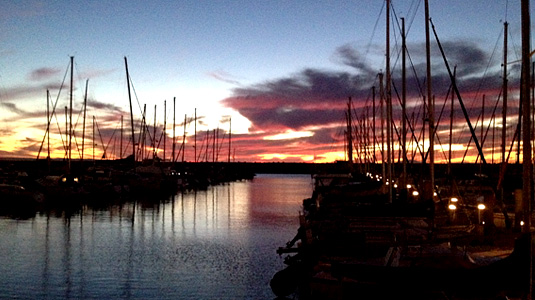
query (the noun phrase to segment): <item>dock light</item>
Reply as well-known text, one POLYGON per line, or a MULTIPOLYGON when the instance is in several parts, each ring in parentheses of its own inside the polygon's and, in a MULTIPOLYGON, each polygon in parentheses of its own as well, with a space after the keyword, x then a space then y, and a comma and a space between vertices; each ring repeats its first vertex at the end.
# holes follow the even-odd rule
POLYGON ((454 197, 453 197, 449 200, 452 202, 458 202, 458 198, 454 197))
POLYGON ((398 185, 396 184, 394 184, 394 188, 398 188, 398 185))
POLYGON ((452 204, 451 203, 448 207, 448 209, 453 211, 457 209, 456 205, 452 204))
POLYGON ((484 204, 483 203, 479 203, 481 204, 478 204, 477 209, 478 207, 478 222, 481 223, 481 211, 485 209, 486 208, 484 204))
POLYGON ((68 180, 64 177, 60 180, 62 180, 62 182, 66 182, 68 180))
POLYGON ((79 180, 76 176, 74 179, 74 182, 78 182, 79 180))
POLYGON ((389 185, 389 182, 388 181, 384 184, 389 185))
POLYGON ((436 197, 437 196, 437 192, 434 192, 433 195, 434 196, 436 197))
POLYGON ((520 221, 520 226, 524 226, 524 221, 520 221))
POLYGON ((412 194, 414 196, 418 196, 419 194, 419 192, 417 191, 413 191, 412 194))
POLYGON ((412 185, 411 184, 407 184, 406 188, 407 186, 407 190, 408 189, 412 188, 412 185))

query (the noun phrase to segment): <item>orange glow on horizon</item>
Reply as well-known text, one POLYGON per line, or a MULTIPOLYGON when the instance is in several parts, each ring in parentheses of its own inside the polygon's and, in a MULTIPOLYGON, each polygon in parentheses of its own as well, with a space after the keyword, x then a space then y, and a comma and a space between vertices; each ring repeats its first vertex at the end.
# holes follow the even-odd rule
POLYGON ((262 139, 267 140, 282 140, 295 139, 305 137, 310 137, 314 135, 314 133, 309 131, 295 131, 289 130, 284 133, 281 133, 270 136, 267 136, 262 139))

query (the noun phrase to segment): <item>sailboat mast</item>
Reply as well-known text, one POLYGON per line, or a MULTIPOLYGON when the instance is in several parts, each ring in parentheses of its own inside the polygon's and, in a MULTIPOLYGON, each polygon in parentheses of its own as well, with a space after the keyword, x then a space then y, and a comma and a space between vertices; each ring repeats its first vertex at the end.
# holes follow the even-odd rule
POLYGON ((381 122, 380 130, 381 142, 381 150, 380 148, 381 153, 382 173, 382 178, 384 184, 386 180, 385 149, 384 148, 385 143, 384 128, 385 119, 384 106, 384 92, 383 73, 379 73, 380 89, 380 100, 381 122))
POLYGON ((123 149, 123 115, 121 115, 121 123, 120 140, 120 144, 119 159, 122 159, 123 149))
MULTIPOLYGON (((454 92, 452 89, 451 97, 450 118, 449 139, 448 161, 448 175, 451 175, 451 170, 452 150, 452 135, 453 127, 454 107, 454 92)), ((456 74, 456 67, 454 67, 454 79, 452 80, 455 80, 456 74)))
POLYGON ((406 67, 406 41, 405 22, 405 18, 401 18, 402 24, 402 146, 403 170, 402 179, 403 189, 407 182, 407 164, 406 137, 407 133, 406 124, 406 67))
POLYGON ((133 163, 134 173, 135 171, 136 160, 135 147, 135 139, 134 126, 134 122, 132 104, 131 94, 130 85, 130 80, 127 61, 126 55, 124 58, 126 73, 127 84, 128 90, 129 103, 130 107, 131 125, 132 146, 132 153, 133 163))
POLYGON ((197 162, 197 110, 195 107, 194 124, 194 162, 197 162))
POLYGON ((176 138, 175 132, 176 120, 176 97, 174 97, 173 100, 173 132, 172 157, 172 161, 173 163, 176 161, 175 158, 176 138))
MULTIPOLYGON (((532 186, 531 135, 531 124, 530 115, 531 111, 530 90, 530 53, 530 23, 529 0, 521 0, 522 36, 522 59, 521 92, 522 116, 523 164, 523 191, 522 195, 524 215, 523 218, 524 223, 523 232, 530 232, 531 228, 531 208, 532 186)), ((530 281, 530 293, 531 291, 531 279, 530 281)))
POLYGON ((361 152, 363 152, 363 161, 364 165, 363 168, 363 172, 368 173, 369 171, 369 159, 370 155, 369 140, 369 110, 367 105, 366 107, 362 109, 361 130, 362 134, 361 141, 362 148, 361 152))
POLYGON ((377 161, 376 156, 376 118, 375 120, 376 112, 376 87, 372 85, 372 98, 373 102, 372 113, 372 135, 373 155, 373 159, 374 165, 377 161))
POLYGON ((504 24, 504 43, 503 66, 503 92, 502 90, 503 97, 502 120, 502 125, 501 150, 502 150, 501 157, 501 161, 503 165, 506 160, 506 155, 505 157, 506 149, 507 115, 508 90, 507 69, 507 57, 508 35, 508 24, 506 21, 504 24))
POLYGON ((353 158, 352 135, 352 128, 351 107, 351 98, 350 96, 348 102, 347 119, 346 117, 347 125, 347 145, 348 161, 350 165, 351 166, 353 162, 353 158))
POLYGON ((95 165, 95 116, 93 116, 92 133, 92 145, 93 162, 95 165))
MULTIPOLYGON (((531 25, 529 0, 521 0, 521 15, 522 49, 521 84, 521 104, 523 119, 522 127, 523 131, 523 184, 522 199, 523 217, 524 225, 522 231, 528 234, 531 230, 531 207, 533 175, 532 170, 531 135, 531 124, 530 115, 531 111, 530 86, 530 51, 531 47, 530 26, 531 25)), ((530 233, 531 252, 527 263, 528 267, 528 287, 525 299, 532 299, 533 295, 533 235, 530 233)))
POLYGON ((85 141, 85 132, 86 118, 87 102, 88 84, 89 79, 87 79, 86 82, 85 92, 84 101, 84 108, 83 119, 82 138, 82 149, 81 158, 82 164, 84 159, 85 141))
POLYGON ((186 129, 187 115, 186 113, 184 117, 183 134, 182 151, 182 163, 186 162, 185 161, 185 145, 186 133, 186 129))
POLYGON ((162 161, 165 161, 166 151, 166 100, 164 100, 164 118, 163 135, 163 157, 162 161))
POLYGON ((155 104, 154 109, 154 121, 152 145, 153 147, 153 159, 155 159, 157 155, 156 144, 156 117, 157 107, 155 104))
POLYGON ((481 117, 482 115, 481 122, 481 147, 483 147, 485 137, 484 136, 484 128, 485 110, 485 94, 483 94, 482 99, 482 110, 481 117))
MULTIPOLYGON (((65 125, 65 129, 66 141, 68 138, 68 133, 69 129, 68 126, 68 107, 66 106, 64 107, 65 125)), ((70 171, 70 166, 69 153, 68 144, 66 144, 64 146, 65 153, 64 160, 67 159, 68 161, 68 165, 70 171)), ((67 141, 65 142, 67 143, 67 141)))
POLYGON ((429 199, 432 199, 434 191, 434 184, 435 180, 434 169, 434 132, 435 128, 434 119, 434 100, 432 97, 432 88, 431 67, 430 44, 429 15, 429 7, 428 0, 425 0, 425 26, 426 42, 426 46, 427 82, 428 115, 429 119, 429 155, 430 191, 429 199))
POLYGON ((212 161, 215 162, 216 162, 216 148, 217 140, 216 133, 216 129, 213 129, 213 134, 212 157, 212 161))
POLYGON ((231 161, 231 147, 232 131, 232 120, 230 117, 229 122, 229 140, 228 157, 228 163, 232 162, 231 161))
POLYGON ((68 170, 69 174, 71 172, 71 168, 72 140, 72 113, 73 93, 73 64, 74 58, 72 55, 70 58, 70 69, 71 67, 70 73, 71 71, 70 78, 70 97, 69 118, 69 128, 68 132, 69 134, 68 155, 68 170))
POLYGON ((50 93, 48 89, 47 90, 47 131, 46 129, 47 135, 47 158, 48 162, 50 159, 50 133, 49 135, 50 113, 49 107, 50 99, 50 93))
POLYGON ((144 104, 143 108, 142 119, 142 123, 140 135, 140 147, 138 147, 140 155, 139 154, 141 161, 142 161, 147 158, 146 153, 146 147, 145 147, 147 142, 146 139, 146 135, 148 131, 146 119, 146 104, 144 104))
POLYGON ((389 202, 392 202, 392 162, 393 164, 392 155, 392 141, 393 143, 392 134, 392 113, 391 90, 391 83, 390 60, 390 0, 387 0, 386 11, 386 109, 387 117, 386 115, 387 135, 387 167, 389 202))

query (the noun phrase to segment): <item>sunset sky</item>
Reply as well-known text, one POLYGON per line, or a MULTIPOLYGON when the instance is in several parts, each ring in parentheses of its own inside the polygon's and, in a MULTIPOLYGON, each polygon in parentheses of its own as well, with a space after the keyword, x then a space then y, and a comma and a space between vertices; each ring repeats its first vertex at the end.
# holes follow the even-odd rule
MULTIPOLYGON (((129 102, 124 60, 127 56, 132 88, 133 113, 138 137, 144 104, 149 131, 153 135, 156 104, 156 140, 159 145, 158 156, 163 157, 163 129, 166 122, 166 160, 171 159, 173 128, 173 100, 176 96, 176 156, 182 144, 186 115, 186 137, 185 160, 213 160, 213 132, 218 131, 217 159, 225 162, 228 156, 228 134, 232 120, 231 156, 237 161, 328 162, 345 159, 343 135, 348 96, 353 98, 355 128, 360 128, 372 118, 372 85, 379 91, 378 73, 385 71, 385 2, 380 0, 294 1, 183 1, 1 1, 0 8, 2 32, 0 36, 0 157, 36 158, 43 141, 40 158, 47 157, 46 130, 47 88, 50 92, 51 105, 57 104, 50 130, 51 156, 59 159, 65 157, 65 107, 69 105, 69 58, 74 55, 73 132, 72 158, 79 158, 81 150, 83 100, 88 79, 85 158, 102 157, 105 147, 107 158, 126 157, 131 149, 129 102), (123 154, 119 156, 121 116, 124 120, 123 154), (194 150, 194 115, 197 111, 197 146, 194 150), (93 133, 93 117, 97 125, 93 133)), ((430 14, 451 66, 457 66, 458 86, 480 139, 481 128, 479 119, 485 94, 485 131, 495 113, 496 130, 490 129, 484 144, 486 160, 491 162, 493 144, 495 163, 500 159, 501 119, 501 90, 503 50, 503 22, 509 22, 509 110, 507 144, 512 139, 517 120, 520 59, 520 1, 445 1, 429 0, 430 14)), ((423 0, 392 1, 391 26, 391 65, 395 89, 401 95, 400 18, 406 18, 408 52, 412 63, 408 63, 408 114, 418 131, 423 120, 421 89, 425 92, 425 25, 423 0)), ((431 32, 433 88, 439 132, 435 158, 443 160, 448 149, 449 101, 440 117, 450 84, 435 38, 431 32)), ((456 101, 453 147, 455 161, 473 161, 476 154, 472 143, 466 153, 470 134, 456 101)), ((394 90, 393 98, 396 127, 400 124, 399 102, 394 90)))

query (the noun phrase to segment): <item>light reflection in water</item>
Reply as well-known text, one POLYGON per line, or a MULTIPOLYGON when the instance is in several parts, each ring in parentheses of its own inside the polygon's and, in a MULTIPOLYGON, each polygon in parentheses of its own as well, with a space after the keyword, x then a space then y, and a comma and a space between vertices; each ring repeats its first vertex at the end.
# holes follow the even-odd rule
POLYGON ((101 210, 84 207, 81 213, 70 217, 41 214, 30 220, 0 219, 0 256, 4 260, 0 267, 0 296, 5 297, 63 299, 74 298, 131 299, 274 299, 268 285, 269 279, 277 271, 283 268, 282 260, 275 253, 276 248, 283 245, 295 235, 298 224, 297 215, 302 199, 311 195, 310 176, 263 175, 250 182, 239 182, 212 187, 207 190, 175 195, 163 203, 155 204, 151 201, 131 202, 101 210))

